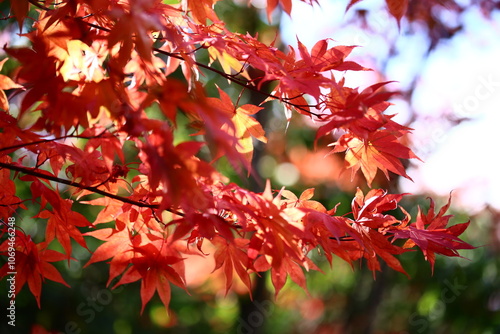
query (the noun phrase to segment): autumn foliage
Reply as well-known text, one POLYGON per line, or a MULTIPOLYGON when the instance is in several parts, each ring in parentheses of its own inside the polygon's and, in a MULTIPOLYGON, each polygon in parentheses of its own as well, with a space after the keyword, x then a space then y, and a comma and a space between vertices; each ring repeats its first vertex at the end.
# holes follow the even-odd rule
MULTIPOLYGON (((380 270, 380 259, 395 270, 406 274, 396 255, 419 248, 433 268, 436 254, 459 257, 458 250, 473 248, 458 237, 469 224, 448 225, 451 216, 445 215, 450 203, 438 210, 432 201, 427 212, 420 210, 414 220, 399 204, 405 194, 391 194, 382 189, 358 190, 352 202, 352 214, 342 216, 313 199, 314 189, 308 189, 298 196, 285 189, 273 190, 269 182, 260 194, 231 182, 215 168, 218 160, 227 159, 238 173, 252 177, 252 160, 255 140, 266 143, 266 134, 255 116, 265 112, 266 103, 278 100, 289 120, 295 112, 320 124, 315 142, 331 141, 331 154, 342 154, 346 170, 362 173, 370 187, 379 169, 389 178, 392 173, 409 178, 402 160, 418 158, 402 140, 411 129, 393 121, 388 100, 395 94, 385 89, 387 82, 376 83, 364 89, 347 87, 340 73, 369 70, 348 58, 355 46, 339 46, 328 40, 318 41, 310 50, 301 43, 284 51, 253 36, 229 31, 214 10, 217 0, 162 1, 158 0, 62 0, 53 4, 31 0, 10 1, 12 14, 30 45, 22 47, 6 45, 4 49, 15 70, 8 76, 0 76, 0 175, 0 218, 5 222, 35 202, 41 208, 35 218, 45 225, 45 240, 36 242, 21 229, 16 230, 17 294, 26 284, 40 306, 41 285, 49 280, 67 284, 52 262, 72 260, 73 247, 77 244, 86 249, 89 237, 103 241, 84 266, 105 260, 109 265, 108 286, 113 287, 138 281, 141 285, 142 310, 156 292, 168 309, 172 285, 186 289, 185 262, 186 255, 208 256, 205 250, 210 246, 215 263, 214 270, 224 271, 226 293, 238 279, 252 292, 252 277, 269 270, 277 295, 288 277, 306 290, 305 270, 320 270, 307 255, 318 250, 331 262, 335 255, 350 263, 363 259, 372 271, 380 270), (209 94, 202 77, 210 72, 227 79, 237 90, 261 93, 262 104, 242 104, 219 87, 217 95, 209 94), (93 222, 73 209, 76 203, 100 208, 93 222), (191 140, 177 141, 180 117, 187 119, 191 140), (29 186, 30 198, 21 198, 15 187, 21 181, 29 186), (200 53, 208 54, 209 62, 199 61, 200 53), (60 243, 62 253, 51 248, 52 243, 60 243), (37 17, 27 17, 29 9, 36 9, 37 17), (402 219, 392 216, 399 207, 402 219)), ((407 1, 387 1, 389 13, 399 21, 406 9, 407 1)), ((278 6, 290 14, 292 0, 268 0, 268 16, 278 6)), ((1 278, 9 271, 5 264, 0 270, 1 278)), ((2 242, 0 251, 5 254, 9 244, 2 242)))

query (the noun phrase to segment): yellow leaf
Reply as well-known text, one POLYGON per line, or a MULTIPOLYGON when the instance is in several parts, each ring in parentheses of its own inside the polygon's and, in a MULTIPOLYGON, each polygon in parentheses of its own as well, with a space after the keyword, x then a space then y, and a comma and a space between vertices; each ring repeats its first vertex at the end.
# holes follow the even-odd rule
POLYGON ((232 70, 237 73, 239 73, 244 77, 250 81, 250 77, 247 72, 244 68, 244 66, 241 62, 224 51, 222 53, 214 47, 208 48, 211 61, 218 60, 222 67, 224 72, 227 74, 233 74, 232 70))

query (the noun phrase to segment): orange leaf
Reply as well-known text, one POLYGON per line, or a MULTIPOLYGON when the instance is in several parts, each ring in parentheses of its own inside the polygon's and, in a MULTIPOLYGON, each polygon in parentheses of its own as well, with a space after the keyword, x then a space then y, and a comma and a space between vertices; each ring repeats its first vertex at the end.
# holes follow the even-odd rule
POLYGON ((336 147, 330 153, 334 153, 346 151, 345 158, 346 168, 352 168, 352 178, 360 168, 364 175, 370 187, 378 169, 381 169, 389 180, 388 170, 392 172, 412 180, 406 173, 405 169, 400 159, 419 158, 409 148, 399 143, 397 135, 385 130, 378 130, 369 134, 367 139, 363 139, 351 134, 344 134, 337 142, 329 145, 336 147))
POLYGON ((386 3, 390 14, 397 20, 398 24, 399 27, 401 19, 405 14, 407 10, 409 1, 407 0, 386 0, 386 3))
POLYGON ((231 116, 231 120, 234 126, 234 130, 229 127, 223 127, 224 130, 237 139, 237 144, 236 148, 238 152, 245 156, 248 166, 251 163, 254 149, 253 141, 252 137, 262 142, 266 143, 267 139, 264 131, 261 125, 254 117, 250 116, 262 110, 263 108, 253 105, 248 104, 237 108, 234 105, 228 94, 218 88, 220 96, 220 99, 214 98, 208 98, 210 105, 216 107, 231 116))
MULTIPOLYGON (((18 84, 17 84, 8 77, 0 74, 0 110, 7 111, 9 110, 9 106, 7 97, 4 91, 5 90, 17 88, 22 88, 24 87, 18 84)), ((9 58, 6 58, 1 61, 0 62, 0 71, 2 70, 3 66, 8 59, 9 58)))

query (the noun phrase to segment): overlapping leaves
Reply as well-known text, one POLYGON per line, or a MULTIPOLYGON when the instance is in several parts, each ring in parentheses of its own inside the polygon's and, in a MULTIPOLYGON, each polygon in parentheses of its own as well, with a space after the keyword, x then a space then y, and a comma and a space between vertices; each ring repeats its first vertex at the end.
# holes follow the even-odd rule
MULTIPOLYGON (((40 208, 35 218, 46 220, 45 240, 37 244, 17 230, 16 256, 20 280, 16 294, 26 282, 40 305, 41 282, 45 278, 65 284, 52 262, 70 259, 74 244, 87 248, 83 235, 103 241, 86 264, 109 260, 109 285, 116 286, 141 281, 142 311, 156 292, 168 309, 172 284, 186 289, 185 255, 208 256, 204 249, 213 248, 214 270, 224 271, 226 294, 237 277, 251 292, 253 275, 269 270, 277 294, 282 289, 288 277, 307 290, 304 270, 319 270, 307 255, 319 247, 330 262, 335 255, 350 263, 363 259, 372 271, 380 270, 380 259, 399 272, 406 273, 395 256, 415 246, 420 248, 433 267, 436 253, 452 257, 471 246, 458 238, 469 224, 448 226, 450 216, 445 216, 449 203, 435 215, 433 201, 427 215, 420 211, 414 224, 408 214, 402 221, 391 215, 404 195, 392 195, 376 188, 365 195, 359 190, 352 203, 352 217, 336 215, 335 208, 329 209, 312 199, 314 190, 309 188, 298 197, 286 189, 274 194, 269 184, 261 194, 230 183, 211 164, 224 156, 235 166, 251 167, 254 139, 266 142, 264 130, 253 115, 266 111, 259 105, 234 103, 231 95, 219 88, 218 96, 210 97, 199 76, 202 71, 212 71, 237 87, 262 93, 266 101, 279 101, 290 119, 293 110, 320 123, 316 140, 341 132, 340 138, 331 137, 334 153, 344 153, 347 169, 361 170, 370 186, 379 169, 389 178, 391 172, 408 178, 401 159, 417 158, 402 141, 410 129, 396 123, 386 112, 393 93, 384 89, 388 82, 377 83, 363 89, 347 87, 342 77, 343 72, 369 70, 348 59, 354 46, 332 46, 332 40, 320 40, 309 50, 301 43, 282 52, 275 44, 265 44, 256 37, 227 30, 214 11, 215 0, 186 1, 168 6, 159 0, 95 1, 61 1, 46 7, 41 3, 11 0, 11 8, 19 26, 25 23, 29 6, 38 5, 39 13, 27 35, 30 47, 5 47, 6 53, 20 64, 14 79, 0 75, 0 89, 23 91, 17 118, 9 113, 8 94, 0 94, 0 178, 5 189, 0 196, 0 218, 5 219, 24 206, 10 177, 17 177, 30 186, 32 202, 40 208), (74 196, 80 203, 103 207, 92 224, 73 208, 73 200, 62 196, 74 196), (188 120, 190 140, 175 138, 181 116, 188 120), (196 55, 200 49, 207 49, 211 64, 200 63, 196 55), (49 243, 60 242, 65 254, 50 250, 49 243), (98 227, 105 222, 111 225, 82 234, 82 229, 98 227), (271 94, 261 91, 265 83, 274 86, 271 94), (30 119, 29 125, 21 127, 21 119, 30 119), (64 195, 61 184, 71 188, 64 195), (250 77, 249 66, 258 74, 250 77), (407 240, 401 247, 397 240, 407 240)), ((288 0, 268 0, 268 16, 279 6, 290 15, 293 3, 288 0)), ((389 11, 399 22, 404 12, 406 2, 387 1, 389 11)), ((1 277, 7 274, 6 264, 0 270, 1 277)), ((4 253, 8 245, 3 241, 0 250, 4 253)))

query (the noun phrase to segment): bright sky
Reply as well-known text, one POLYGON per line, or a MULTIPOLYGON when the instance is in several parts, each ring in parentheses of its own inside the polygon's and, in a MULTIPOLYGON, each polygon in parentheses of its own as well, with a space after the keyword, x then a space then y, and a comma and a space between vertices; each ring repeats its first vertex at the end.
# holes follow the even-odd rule
MULTIPOLYGON (((300 2, 294 2, 293 21, 284 16, 282 26, 286 43, 296 45, 296 37, 309 47, 321 38, 331 38, 340 44, 361 46, 355 55, 364 58, 359 60, 364 66, 375 67, 388 55, 389 45, 387 40, 396 42, 399 52, 398 56, 387 65, 388 78, 400 82, 394 88, 407 88, 415 74, 420 73, 411 107, 419 114, 419 121, 412 125, 415 129, 413 137, 417 147, 416 152, 426 163, 414 163, 408 172, 415 182, 401 181, 402 191, 416 194, 429 191, 446 197, 453 190, 454 204, 471 211, 479 211, 488 204, 500 210, 500 179, 497 174, 500 167, 499 127, 500 121, 500 50, 500 15, 490 22, 485 22, 478 11, 468 11, 464 17, 464 31, 442 45, 425 60, 424 54, 427 44, 422 36, 407 37, 399 35, 395 21, 389 18, 384 10, 372 10, 371 22, 377 32, 392 31, 383 38, 355 28, 339 28, 349 17, 349 13, 345 15, 345 1, 322 1, 322 7, 313 8, 300 2), (452 119, 471 118, 454 127, 442 118, 445 114, 452 119)), ((352 78, 349 84, 355 87, 374 83, 376 79, 365 72, 352 78)), ((405 122, 409 107, 404 101, 393 101, 397 104, 387 111, 400 113, 399 122, 405 122)))

